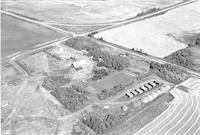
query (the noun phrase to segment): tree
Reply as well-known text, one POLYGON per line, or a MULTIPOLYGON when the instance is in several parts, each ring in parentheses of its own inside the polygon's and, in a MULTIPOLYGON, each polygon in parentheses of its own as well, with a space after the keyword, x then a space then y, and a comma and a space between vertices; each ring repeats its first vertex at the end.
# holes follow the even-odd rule
POLYGON ((80 51, 82 50, 86 50, 87 51, 89 56, 93 56, 93 60, 98 62, 97 66, 101 67, 105 67, 110 68, 117 70, 122 70, 128 66, 129 64, 127 59, 123 57, 116 55, 110 54, 110 53, 106 51, 102 51, 101 47, 102 46, 97 43, 87 38, 81 37, 75 37, 77 38, 67 40, 65 43, 67 45, 70 47, 71 47, 80 51), (99 59, 102 59, 102 61, 99 61, 99 59))
POLYGON ((155 72, 157 75, 164 79, 168 81, 176 84, 180 83, 188 78, 188 74, 186 73, 185 72, 185 71, 177 67, 173 66, 169 64, 160 64, 156 62, 150 62, 150 67, 151 71, 155 72))
POLYGON ((71 79, 69 78, 65 78, 62 76, 49 76, 45 78, 43 84, 42 85, 45 89, 50 91, 55 89, 58 88, 62 88, 63 87, 71 81, 71 79))
POLYGON ((195 45, 200 46, 200 39, 198 37, 195 42, 195 45))
POLYGON ((102 69, 100 70, 93 70, 94 76, 93 74, 92 80, 94 81, 99 80, 109 75, 107 71, 105 70, 107 69, 102 69))

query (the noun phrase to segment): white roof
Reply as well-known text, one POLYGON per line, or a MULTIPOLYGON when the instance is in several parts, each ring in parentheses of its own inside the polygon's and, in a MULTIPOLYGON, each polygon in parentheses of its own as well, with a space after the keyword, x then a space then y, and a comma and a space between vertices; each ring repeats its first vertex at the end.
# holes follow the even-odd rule
POLYGON ((146 91, 148 90, 146 87, 142 86, 141 88, 146 91))
POLYGON ((141 89, 137 89, 138 92, 143 93, 143 91, 141 89))
POLYGON ((150 82, 151 85, 156 86, 156 84, 154 82, 150 82))
POLYGON ((87 65, 89 63, 87 61, 83 59, 84 60, 80 60, 73 63, 74 66, 76 67, 80 67, 84 65, 87 65))
POLYGON ((148 84, 146 84, 144 85, 150 89, 152 88, 152 86, 148 84))
POLYGON ((135 95, 139 94, 134 90, 130 92, 134 93, 135 95))

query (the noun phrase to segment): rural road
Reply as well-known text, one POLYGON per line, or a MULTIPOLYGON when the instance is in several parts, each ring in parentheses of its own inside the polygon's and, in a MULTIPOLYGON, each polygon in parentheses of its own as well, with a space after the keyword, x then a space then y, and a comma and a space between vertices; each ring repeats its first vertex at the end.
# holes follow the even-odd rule
POLYGON ((169 64, 174 66, 179 67, 179 68, 184 70, 187 71, 187 72, 197 76, 200 76, 200 73, 197 72, 187 68, 183 67, 167 61, 163 59, 155 57, 148 55, 142 55, 133 51, 132 51, 129 49, 115 44, 107 42, 101 41, 92 37, 91 38, 92 40, 100 44, 110 47, 120 50, 124 52, 126 52, 134 56, 135 56, 145 59, 152 61, 153 61, 163 64, 169 64), (128 51, 129 50, 131 51, 128 51))
POLYGON ((23 73, 25 73, 28 77, 29 75, 26 70, 25 70, 15 62, 15 60, 16 58, 24 55, 29 53, 36 52, 40 50, 49 46, 56 45, 65 41, 71 38, 62 37, 64 38, 62 38, 51 41, 41 44, 39 44, 39 47, 35 49, 31 50, 25 50, 22 52, 18 53, 15 55, 11 57, 10 62, 10 63, 20 71, 23 73))
MULTIPOLYGON (((94 32, 100 32, 104 31, 118 27, 132 23, 139 21, 141 21, 145 19, 150 18, 157 15, 161 14, 173 9, 186 5, 193 3, 199 0, 190 0, 188 1, 182 2, 178 4, 164 8, 155 12, 145 15, 137 17, 133 17, 129 19, 123 20, 119 22, 114 22, 110 24, 112 26, 104 27, 104 28, 93 31, 94 32)), ((83 36, 87 34, 91 33, 93 32, 87 32, 89 33, 84 33, 79 35, 79 36, 83 36)), ((104 25, 109 25, 109 23, 104 23, 104 25)))
POLYGON ((76 34, 72 32, 60 29, 56 27, 54 27, 43 22, 38 21, 27 18, 20 15, 18 15, 14 13, 9 12, 4 10, 0 10, 1 13, 14 17, 28 22, 38 24, 45 27, 55 31, 62 34, 70 36, 68 35, 72 35, 73 37, 77 35, 76 34))
MULTIPOLYGON (((190 0, 168 7, 164 8, 156 12, 142 16, 138 17, 133 17, 132 19, 128 20, 127 19, 122 21, 119 22, 121 23, 118 23, 109 27, 107 27, 100 29, 94 32, 99 32, 108 30, 116 27, 120 27, 120 26, 135 22, 140 21, 147 18, 152 17, 154 16, 168 11, 179 7, 182 6, 198 1, 199 0, 190 0)), ((185 70, 190 73, 195 75, 200 76, 200 73, 198 73, 194 71, 187 68, 182 67, 177 65, 170 62, 164 61, 166 60, 161 59, 151 56, 145 56, 131 51, 127 51, 127 49, 122 49, 123 47, 117 45, 111 44, 113 43, 103 42, 98 40, 94 38, 90 38, 101 44, 115 48, 124 51, 122 52, 127 52, 135 56, 137 56, 145 59, 152 60, 156 62, 163 63, 167 63, 178 67, 185 70)), ((11 13, 7 11, 0 10, 0 12, 17 18, 30 22, 41 25, 63 34, 69 36, 70 33, 73 37, 81 36, 85 36, 91 33, 93 32, 84 33, 79 35, 78 35, 72 32, 66 31, 59 28, 54 27, 43 22, 36 21, 13 13, 11 13)), ((43 43, 44 44, 39 46, 42 46, 38 48, 31 51, 28 51, 25 53, 20 54, 20 55, 32 52, 32 51, 36 51, 40 49, 44 48, 52 44, 53 43, 59 43, 69 39, 71 38, 65 38, 63 39, 58 39, 53 42, 50 41, 50 44, 49 42, 43 43)), ((14 58, 16 58, 15 56, 14 58)))
POLYGON ((63 25, 72 26, 98 26, 113 25, 109 27, 104 28, 106 29, 106 28, 110 29, 116 27, 118 27, 125 24, 131 23, 137 21, 138 21, 154 16, 168 11, 185 5, 198 1, 196 0, 189 0, 187 1, 181 2, 174 5, 163 8, 161 10, 157 11, 156 12, 141 16, 137 17, 137 16, 127 18, 127 19, 120 20, 116 21, 101 23, 62 23, 50 22, 46 22, 46 24, 54 25, 58 25, 63 26, 61 25, 65 26, 63 25))

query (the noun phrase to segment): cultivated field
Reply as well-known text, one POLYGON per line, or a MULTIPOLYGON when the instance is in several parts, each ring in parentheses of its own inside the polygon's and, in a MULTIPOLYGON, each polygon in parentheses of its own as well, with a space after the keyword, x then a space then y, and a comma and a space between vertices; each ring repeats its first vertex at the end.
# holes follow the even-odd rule
POLYGON ((181 85, 183 89, 179 88, 179 89, 183 90, 187 90, 185 91, 187 92, 194 95, 200 95, 200 79, 198 78, 189 78, 189 79, 185 81, 182 83, 181 83, 180 87, 181 85))
POLYGON ((196 30, 200 28, 200 9, 199 7, 200 1, 193 3, 170 11, 162 15, 134 23, 120 27, 105 31, 98 34, 94 37, 103 37, 104 40, 110 42, 127 47, 128 48, 142 49, 142 51, 154 56, 160 57, 161 58, 166 56, 178 50, 179 49, 185 48, 187 45, 174 39, 174 38, 170 36, 171 33, 175 33, 179 32, 179 33, 187 31, 191 31, 196 30))
POLYGON ((62 37, 62 35, 55 32, 46 28, 42 27, 29 23, 25 22, 9 16, 2 14, 1 15, 1 26, 2 30, 1 41, 1 50, 2 54, 1 54, 3 58, 14 53, 16 53, 20 51, 24 51, 25 49, 29 49, 35 45, 42 43, 62 37))
POLYGON ((48 22, 71 23, 77 24, 88 23, 103 23, 117 21, 128 18, 133 17, 139 12, 142 10, 156 7, 157 8, 161 7, 160 8, 175 4, 180 2, 183 0, 176 0, 172 1, 164 0, 125 0, 121 1, 117 0, 112 0, 112 2, 105 0, 106 1, 100 0, 96 1, 92 0, 88 1, 89 0, 73 1, 69 0, 61 1, 60 0, 48 1, 48 3, 44 0, 34 0, 28 1, 20 0, 14 1, 16 0, 4 0, 4 2, 2 2, 2 7, 7 10, 12 11, 41 20, 48 22))
POLYGON ((181 91, 177 89, 173 89, 171 93, 175 96, 175 100, 172 103, 169 108, 158 117, 154 119, 151 123, 144 127, 138 132, 134 135, 182 135, 198 135, 200 131, 199 126, 200 128, 200 97, 196 95, 196 96, 191 95, 187 93, 181 91))

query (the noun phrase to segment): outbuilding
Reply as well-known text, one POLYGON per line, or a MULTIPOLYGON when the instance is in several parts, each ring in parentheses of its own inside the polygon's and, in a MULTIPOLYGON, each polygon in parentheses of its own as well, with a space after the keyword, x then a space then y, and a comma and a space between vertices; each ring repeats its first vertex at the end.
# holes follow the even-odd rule
POLYGON ((134 90, 130 92, 133 94, 136 95, 139 94, 134 90))
POLYGON ((84 60, 75 61, 77 62, 72 63, 72 67, 77 68, 83 67, 83 66, 88 64, 86 60, 82 59, 84 60))
POLYGON ((133 94, 129 92, 128 91, 125 95, 129 98, 132 98, 133 96, 133 94))
POLYGON ((149 89, 144 86, 142 86, 141 89, 145 90, 143 91, 149 91, 147 90, 149 89))

